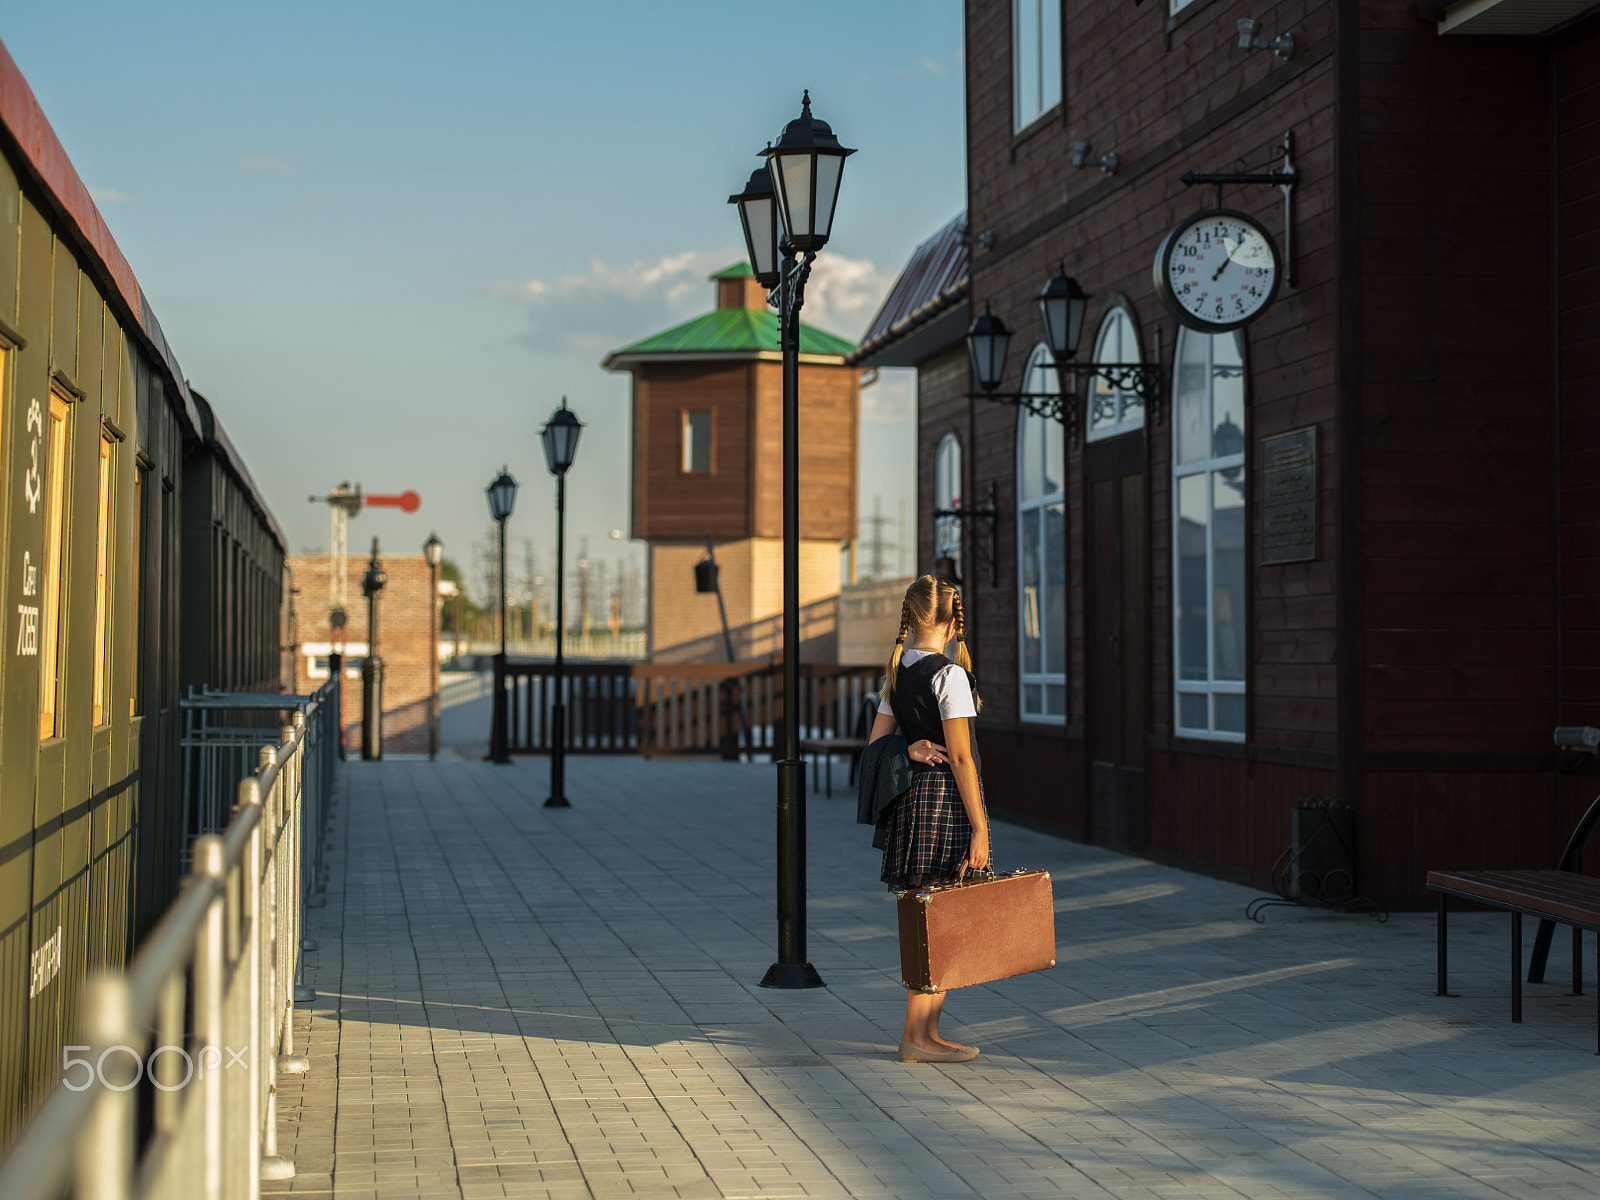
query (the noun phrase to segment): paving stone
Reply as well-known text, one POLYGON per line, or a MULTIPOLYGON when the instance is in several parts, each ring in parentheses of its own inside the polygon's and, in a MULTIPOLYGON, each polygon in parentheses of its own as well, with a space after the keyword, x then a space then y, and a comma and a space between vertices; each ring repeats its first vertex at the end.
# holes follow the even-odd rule
POLYGON ((1569 981, 1527 986, 1524 1024, 1508 1023, 1502 913, 1452 917, 1452 999, 1433 996, 1432 916, 1398 913, 1387 923, 1275 907, 1261 926, 1242 918, 1250 893, 1236 886, 998 824, 997 857, 1052 870, 1058 907, 1058 968, 951 994, 944 1032, 984 1046, 983 1058, 953 1068, 893 1062, 903 1012, 893 908, 876 883, 877 858, 849 800, 811 797, 809 955, 830 986, 796 993, 757 987, 773 956, 773 773, 770 765, 646 761, 621 756, 569 760, 570 810, 544 810, 544 761, 349 763, 333 814, 328 901, 305 921, 322 948, 304 959, 317 1000, 296 1010, 294 1036, 312 1071, 279 1079, 279 1145, 299 1174, 262 1190, 306 1197, 536 1197, 540 1200, 1023 1197, 1304 1200, 1538 1197, 1547 1200, 1600 1195, 1600 1085, 1592 998, 1566 996, 1569 981))

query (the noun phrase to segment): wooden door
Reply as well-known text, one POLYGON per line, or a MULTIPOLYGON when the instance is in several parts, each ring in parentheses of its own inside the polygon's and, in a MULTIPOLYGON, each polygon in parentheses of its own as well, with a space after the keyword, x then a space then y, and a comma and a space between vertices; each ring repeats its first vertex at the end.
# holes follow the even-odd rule
POLYGON ((1148 703, 1147 512, 1144 468, 1144 440, 1142 431, 1090 446, 1086 451, 1088 562, 1086 625, 1088 701, 1085 724, 1089 776, 1086 833, 1091 842, 1138 854, 1146 848, 1145 756, 1148 703))

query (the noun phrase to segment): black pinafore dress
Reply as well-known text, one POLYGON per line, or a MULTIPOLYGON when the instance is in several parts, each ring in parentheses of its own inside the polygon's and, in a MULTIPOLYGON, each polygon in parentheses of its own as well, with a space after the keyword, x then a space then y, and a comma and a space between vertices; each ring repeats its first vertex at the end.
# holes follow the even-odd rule
MULTIPOLYGON (((950 764, 913 763, 913 785, 895 804, 890 816, 884 846, 881 880, 892 890, 917 888, 954 878, 970 849, 972 829, 950 764)), ((940 654, 930 654, 898 669, 890 703, 901 732, 909 744, 925 738, 942 745, 944 736, 938 696, 933 689, 933 680, 951 660, 940 654)))

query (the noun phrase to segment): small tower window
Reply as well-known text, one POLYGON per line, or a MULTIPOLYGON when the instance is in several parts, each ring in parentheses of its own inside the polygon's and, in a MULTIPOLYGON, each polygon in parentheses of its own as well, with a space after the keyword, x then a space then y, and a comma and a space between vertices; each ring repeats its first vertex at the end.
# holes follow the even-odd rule
POLYGON ((708 473, 711 469, 712 418, 710 412, 685 412, 683 417, 682 438, 682 470, 686 473, 708 473))

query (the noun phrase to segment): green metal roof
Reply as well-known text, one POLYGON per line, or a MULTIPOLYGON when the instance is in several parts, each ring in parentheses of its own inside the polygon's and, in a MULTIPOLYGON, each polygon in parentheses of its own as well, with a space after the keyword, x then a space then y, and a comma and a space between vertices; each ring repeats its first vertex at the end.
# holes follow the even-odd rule
POLYGON ((713 274, 710 278, 714 280, 753 277, 754 273, 748 262, 741 261, 733 265, 713 274))
MULTIPOLYGON (((610 357, 641 355, 751 352, 780 350, 777 315, 770 309, 727 308, 716 310, 616 351, 610 357)), ((802 323, 800 333, 800 353, 806 354, 844 356, 855 348, 853 342, 802 323)))

